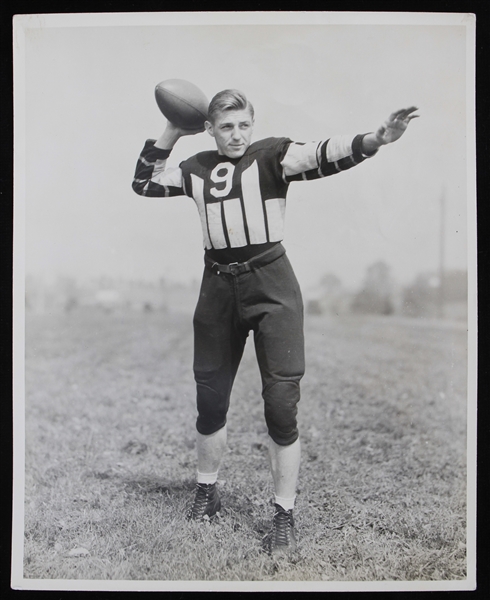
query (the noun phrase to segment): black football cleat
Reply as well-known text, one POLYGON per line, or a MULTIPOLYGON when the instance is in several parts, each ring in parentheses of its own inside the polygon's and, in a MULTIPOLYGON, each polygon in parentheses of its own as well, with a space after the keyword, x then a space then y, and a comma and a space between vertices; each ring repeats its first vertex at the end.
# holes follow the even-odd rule
POLYGON ((188 511, 186 516, 188 520, 209 520, 218 515, 219 511, 221 507, 221 503, 216 484, 205 484, 197 483, 196 495, 192 506, 188 511))
POLYGON ((296 550, 296 543, 293 513, 292 509, 286 510, 279 505, 275 503, 275 511, 273 519, 272 530, 270 534, 270 552, 273 557, 277 557, 283 555, 288 555, 296 550))

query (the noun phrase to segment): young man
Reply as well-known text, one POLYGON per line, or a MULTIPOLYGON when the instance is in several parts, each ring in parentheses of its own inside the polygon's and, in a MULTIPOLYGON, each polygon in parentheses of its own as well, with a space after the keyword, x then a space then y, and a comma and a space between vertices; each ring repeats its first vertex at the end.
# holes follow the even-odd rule
POLYGON ((296 418, 300 393, 299 384, 304 372, 303 308, 299 286, 282 245, 287 190, 291 182, 321 178, 349 169, 375 154, 380 146, 396 141, 404 132, 416 107, 396 111, 375 133, 354 136, 336 136, 321 142, 296 143, 286 138, 269 138, 253 143, 254 109, 243 93, 236 90, 223 90, 210 103, 205 129, 215 139, 217 150, 200 153, 182 162, 178 169, 166 169, 166 161, 179 137, 200 132, 181 129, 169 122, 159 140, 147 140, 137 164, 133 185, 134 192, 146 197, 187 195, 195 200, 201 220, 205 251, 205 266, 200 294, 194 318, 194 374, 197 386, 197 492, 188 516, 192 519, 213 518, 221 506, 216 484, 220 462, 226 446, 226 418, 232 387, 249 331, 253 331, 257 359, 261 374, 266 423, 269 431, 269 453, 275 493, 275 509, 269 547, 273 554, 288 553, 296 548, 293 511, 300 460, 300 446, 296 418))

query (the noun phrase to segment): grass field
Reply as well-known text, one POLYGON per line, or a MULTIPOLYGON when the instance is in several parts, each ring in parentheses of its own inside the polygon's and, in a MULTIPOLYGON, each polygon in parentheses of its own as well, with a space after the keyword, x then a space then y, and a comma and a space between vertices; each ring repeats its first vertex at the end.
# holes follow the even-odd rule
POLYGON ((262 539, 270 527, 273 493, 266 450, 267 435, 263 418, 258 369, 249 343, 237 378, 229 416, 229 446, 219 478, 223 502, 221 518, 213 524, 186 522, 183 514, 193 494, 195 471, 195 394, 192 376, 192 326, 189 314, 150 313, 107 314, 80 311, 61 315, 26 315, 26 478, 24 578, 133 580, 318 581, 455 580, 466 578, 466 331, 380 317, 309 317, 306 322, 307 372, 303 380, 300 421, 303 454, 296 508, 299 543, 295 559, 278 563, 262 550, 262 539))

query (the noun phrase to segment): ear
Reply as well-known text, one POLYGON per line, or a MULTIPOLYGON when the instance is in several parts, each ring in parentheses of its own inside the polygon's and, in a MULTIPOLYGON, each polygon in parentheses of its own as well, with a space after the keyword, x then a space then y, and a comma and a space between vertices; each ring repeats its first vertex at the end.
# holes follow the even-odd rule
POLYGON ((213 125, 211 122, 207 121, 205 121, 204 125, 206 130, 210 136, 214 137, 214 132, 213 125))

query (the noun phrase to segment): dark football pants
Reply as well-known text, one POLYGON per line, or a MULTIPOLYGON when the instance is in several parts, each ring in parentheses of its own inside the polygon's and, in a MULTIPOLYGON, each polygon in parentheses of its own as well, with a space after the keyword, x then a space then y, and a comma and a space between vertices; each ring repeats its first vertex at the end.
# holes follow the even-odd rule
POLYGON ((197 386, 197 429, 201 434, 210 435, 225 426, 231 391, 249 331, 253 331, 256 354, 261 375, 265 417, 270 436, 279 445, 291 445, 298 437, 296 415, 300 392, 299 382, 304 373, 303 303, 298 283, 286 254, 268 264, 238 275, 217 273, 205 267, 200 294, 194 317, 194 373, 197 386))

